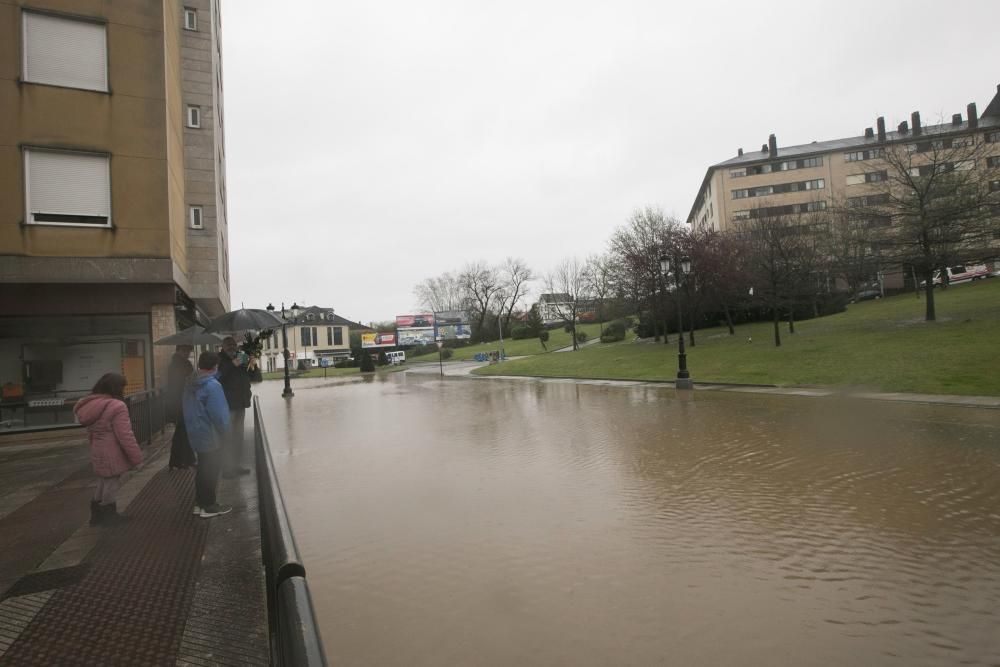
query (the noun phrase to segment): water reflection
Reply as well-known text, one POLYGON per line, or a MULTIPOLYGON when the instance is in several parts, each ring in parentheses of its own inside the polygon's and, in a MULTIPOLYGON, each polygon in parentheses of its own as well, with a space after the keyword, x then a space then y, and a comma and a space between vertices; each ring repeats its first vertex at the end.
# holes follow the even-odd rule
POLYGON ((568 382, 481 381, 396 374, 380 382, 302 382, 291 404, 265 394, 266 421, 331 659, 343 664, 575 664, 842 664, 995 664, 1000 662, 1000 437, 997 411, 700 392, 685 402, 667 388, 582 385, 568 382))

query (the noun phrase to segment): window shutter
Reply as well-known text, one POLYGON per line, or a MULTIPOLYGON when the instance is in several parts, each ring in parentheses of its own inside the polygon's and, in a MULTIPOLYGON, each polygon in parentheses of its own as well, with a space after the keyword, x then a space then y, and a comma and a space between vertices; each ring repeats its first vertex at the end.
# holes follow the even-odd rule
POLYGON ((24 12, 23 76, 25 81, 101 91, 108 91, 106 26, 102 24, 28 12, 24 12))
POLYGON ((107 156, 79 153, 26 150, 26 176, 29 222, 46 222, 45 216, 78 216, 97 220, 75 222, 94 222, 102 225, 111 220, 109 160, 107 156))

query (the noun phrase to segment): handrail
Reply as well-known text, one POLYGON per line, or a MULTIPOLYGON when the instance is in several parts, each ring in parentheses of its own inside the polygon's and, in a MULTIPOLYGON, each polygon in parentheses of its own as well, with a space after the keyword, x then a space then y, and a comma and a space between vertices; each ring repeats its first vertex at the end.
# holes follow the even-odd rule
POLYGON ((278 481, 263 421, 258 397, 254 397, 253 404, 255 445, 262 551, 265 572, 272 665, 325 666, 327 663, 305 577, 306 572, 296 544, 278 481))
POLYGON ((133 432, 139 443, 151 443, 155 432, 164 430, 166 421, 164 392, 160 389, 153 389, 128 395, 124 399, 128 410, 133 432))

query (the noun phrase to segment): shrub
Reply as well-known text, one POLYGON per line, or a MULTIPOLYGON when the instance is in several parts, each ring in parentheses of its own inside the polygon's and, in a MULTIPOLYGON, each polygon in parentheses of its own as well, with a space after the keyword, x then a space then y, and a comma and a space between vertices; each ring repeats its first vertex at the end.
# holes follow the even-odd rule
POLYGON ((587 333, 583 331, 578 331, 576 335, 576 339, 578 343, 583 343, 587 341, 588 337, 587 333))
POLYGON ((572 333, 574 326, 572 323, 565 323, 563 327, 565 333, 572 333))
POLYGON ((368 372, 375 372, 375 364, 370 353, 364 350, 360 356, 360 361, 359 365, 361 373, 368 372))
POLYGON ((538 335, 539 340, 542 345, 543 349, 547 350, 546 343, 550 337, 549 331, 543 330, 538 335))
POLYGON ((521 340, 533 337, 533 331, 526 325, 518 325, 513 327, 510 333, 510 337, 515 340, 521 340))
POLYGON ((384 366, 388 365, 388 359, 386 354, 384 350, 380 350, 378 354, 378 358, 377 365, 380 366, 384 366))
POLYGON ((450 359, 453 355, 453 349, 445 347, 441 351, 441 355, 443 359, 450 359))
POLYGON ((602 343, 607 343, 616 342, 624 340, 629 324, 625 319, 619 319, 611 322, 606 325, 600 339, 602 343))

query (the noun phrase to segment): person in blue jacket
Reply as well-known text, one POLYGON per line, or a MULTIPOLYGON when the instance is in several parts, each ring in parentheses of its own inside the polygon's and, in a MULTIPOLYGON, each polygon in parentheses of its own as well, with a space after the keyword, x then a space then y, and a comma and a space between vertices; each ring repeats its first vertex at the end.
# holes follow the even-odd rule
POLYGON ((232 512, 232 506, 217 504, 216 493, 223 455, 223 445, 228 437, 230 428, 229 409, 223 389, 216 376, 220 358, 215 352, 204 352, 199 356, 197 373, 193 374, 185 385, 183 395, 183 415, 191 447, 198 454, 195 484, 195 501, 194 514, 204 519, 232 512))

